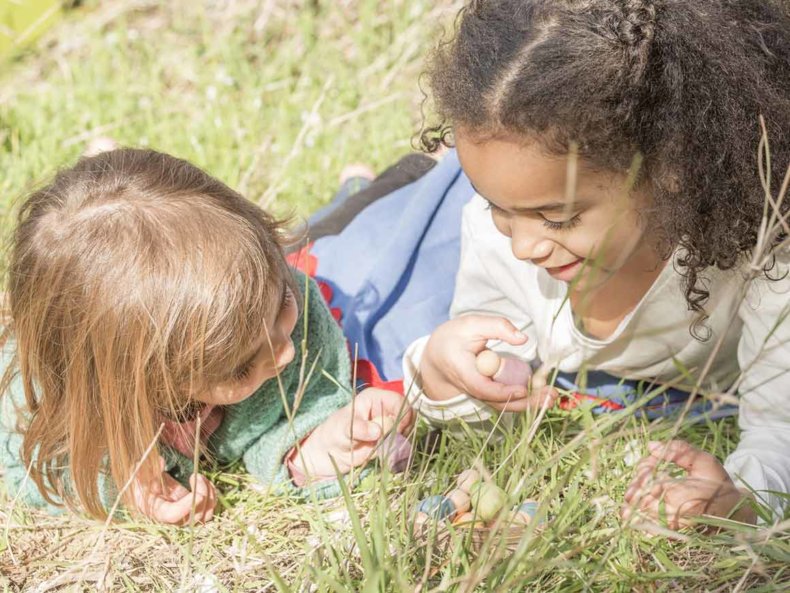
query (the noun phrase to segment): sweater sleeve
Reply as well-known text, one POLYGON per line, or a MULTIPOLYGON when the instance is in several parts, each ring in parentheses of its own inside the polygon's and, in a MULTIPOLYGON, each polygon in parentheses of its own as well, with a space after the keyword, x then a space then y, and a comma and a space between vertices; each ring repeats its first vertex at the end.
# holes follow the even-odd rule
POLYGON ((771 274, 776 280, 758 279, 754 281, 740 308, 743 330, 738 350, 738 358, 743 377, 739 386, 739 424, 742 432, 738 446, 725 462, 725 467, 736 482, 752 491, 780 517, 790 506, 790 357, 790 255, 786 252, 777 257, 777 264, 771 274))
MULTIPOLYGON (((42 508, 52 514, 59 514, 63 512, 63 508, 48 503, 41 494, 21 459, 21 452, 23 437, 17 426, 20 419, 20 414, 25 408, 24 392, 21 377, 17 372, 5 393, 0 394, 0 466, 2 470, 8 496, 11 502, 15 500, 33 507, 42 508)), ((7 369, 15 365, 15 341, 9 338, 3 345, 0 372, 5 373, 7 369)))
MULTIPOLYGON (((291 380, 282 386, 285 393, 280 393, 275 379, 271 382, 277 391, 276 395, 289 409, 283 409, 279 419, 248 448, 242 457, 248 470, 264 485, 271 486, 280 491, 305 497, 312 491, 321 498, 339 494, 339 487, 335 479, 301 489, 293 485, 283 460, 287 452, 334 412, 348 403, 351 398, 351 368, 345 337, 329 311, 316 284, 309 279, 304 301, 304 315, 300 316, 294 338, 297 354, 292 365, 291 380)), ((296 280, 304 284, 306 277, 299 275, 296 280)))

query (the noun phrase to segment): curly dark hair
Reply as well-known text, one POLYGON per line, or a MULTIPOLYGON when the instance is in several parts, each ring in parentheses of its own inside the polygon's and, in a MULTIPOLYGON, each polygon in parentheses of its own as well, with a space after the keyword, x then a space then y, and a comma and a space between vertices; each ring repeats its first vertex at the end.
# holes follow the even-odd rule
MULTIPOLYGON (((452 144, 452 125, 459 125, 486 137, 508 132, 535 138, 551 153, 564 155, 575 142, 581 156, 595 165, 614 170, 628 170, 637 154, 643 157, 639 182, 648 184, 655 201, 648 216, 661 240, 659 250, 665 258, 677 247, 683 248, 677 264, 685 279, 685 293, 689 308, 704 317, 704 305, 709 297, 703 272, 708 266, 730 269, 755 247, 766 197, 758 172, 759 116, 765 119, 774 171, 790 165, 790 2, 786 0, 480 0, 469 3, 458 16, 454 38, 439 45, 429 63, 427 81, 440 122, 423 130, 421 140, 424 150, 452 144)), ((773 175, 773 195, 777 195, 782 175, 773 175)))

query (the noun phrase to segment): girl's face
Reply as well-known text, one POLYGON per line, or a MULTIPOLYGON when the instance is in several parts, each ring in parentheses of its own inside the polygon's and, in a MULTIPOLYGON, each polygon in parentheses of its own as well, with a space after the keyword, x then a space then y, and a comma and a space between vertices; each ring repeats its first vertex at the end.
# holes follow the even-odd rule
POLYGON ((267 329, 256 344, 251 348, 248 359, 235 370, 231 379, 215 386, 207 392, 196 396, 196 400, 215 405, 227 405, 240 402, 252 395, 264 382, 277 376, 294 358, 295 351, 291 336, 298 318, 298 309, 295 297, 290 287, 285 284, 281 305, 272 315, 267 325, 267 329))
POLYGON ((547 156, 538 145, 525 143, 522 138, 497 138, 478 140, 463 130, 456 129, 455 138, 458 155, 463 168, 478 194, 489 202, 494 224, 501 233, 510 238, 512 252, 518 260, 528 261, 544 269, 554 278, 569 283, 572 292, 596 290, 616 274, 657 265, 657 256, 646 240, 640 211, 649 205, 649 197, 637 190, 627 191, 628 174, 595 170, 580 158, 574 175, 572 162, 566 157, 547 156))

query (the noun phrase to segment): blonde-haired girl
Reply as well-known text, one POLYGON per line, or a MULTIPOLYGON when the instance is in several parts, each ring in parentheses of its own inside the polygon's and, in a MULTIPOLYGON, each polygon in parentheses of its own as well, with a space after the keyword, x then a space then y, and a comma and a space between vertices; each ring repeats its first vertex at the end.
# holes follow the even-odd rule
POLYGON ((194 499, 196 520, 211 519, 217 496, 211 483, 192 466, 194 449, 224 463, 242 459, 250 473, 263 482, 292 490, 309 485, 321 496, 336 489, 336 468, 344 474, 372 457, 382 428, 372 420, 378 415, 400 417, 399 430, 407 429, 412 414, 401 410, 402 396, 385 390, 365 389, 352 400, 350 361, 343 335, 330 314, 315 284, 288 267, 282 253, 280 224, 242 196, 188 162, 149 150, 119 149, 83 159, 27 199, 21 209, 11 248, 7 284, 10 315, 3 346, 4 383, 0 421, 0 461, 11 496, 38 506, 77 508, 94 517, 104 517, 118 496, 129 507, 161 522, 182 523, 189 518, 194 499))

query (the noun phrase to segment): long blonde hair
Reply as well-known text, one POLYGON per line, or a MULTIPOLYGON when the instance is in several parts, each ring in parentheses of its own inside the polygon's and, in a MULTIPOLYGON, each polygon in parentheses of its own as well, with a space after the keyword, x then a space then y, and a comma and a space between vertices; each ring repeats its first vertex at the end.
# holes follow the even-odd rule
MULTIPOLYGON (((162 416, 174 416, 188 404, 191 395, 228 379, 265 329, 265 319, 279 304, 283 284, 293 281, 282 254, 282 225, 237 193, 188 162, 150 150, 120 149, 80 160, 74 167, 60 172, 51 184, 32 194, 22 205, 11 247, 7 284, 11 321, 5 332, 16 340, 16 368, 8 368, 3 379, 3 394, 18 370, 25 393, 22 458, 39 490, 50 503, 79 507, 94 517, 106 517, 96 481, 100 473, 107 473, 119 487, 124 484, 156 436, 162 416)), ((152 457, 139 470, 150 477, 159 471, 152 457)))

